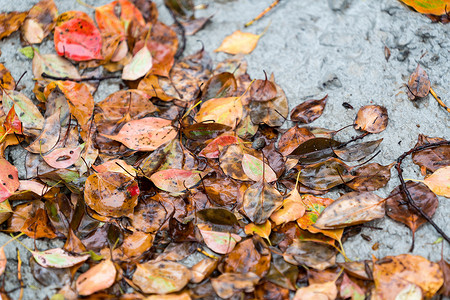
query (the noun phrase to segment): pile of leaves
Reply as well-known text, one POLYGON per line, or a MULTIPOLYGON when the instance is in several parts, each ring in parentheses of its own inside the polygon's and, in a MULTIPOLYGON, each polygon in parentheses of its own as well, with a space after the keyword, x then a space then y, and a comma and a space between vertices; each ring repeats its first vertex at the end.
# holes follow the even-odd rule
MULTIPOLYGON (((34 239, 60 239, 65 241, 63 248, 30 250, 33 275, 43 285, 58 283, 61 287, 53 299, 85 297, 96 299, 248 299, 299 299, 363 299, 371 294, 372 299, 415 299, 450 294, 449 264, 442 259, 438 264, 410 254, 354 262, 346 257, 342 242, 371 220, 389 217, 406 225, 414 232, 431 218, 439 204, 437 195, 449 197, 450 142, 436 137, 419 136, 416 146, 390 165, 385 166, 370 162, 383 139, 370 138, 388 127, 388 112, 384 107, 373 105, 361 106, 351 127, 359 134, 348 142, 337 139, 338 131, 308 125, 322 115, 328 98, 307 100, 289 111, 287 97, 272 75, 253 81, 246 71, 246 63, 241 56, 234 56, 215 65, 204 50, 180 59, 185 33, 198 31, 209 19, 196 19, 189 1, 165 1, 176 22, 172 28, 159 21, 156 5, 148 0, 117 0, 95 9, 95 19, 80 11, 58 12, 53 0, 42 0, 28 12, 0 14, 0 39, 19 29, 25 46, 21 52, 31 58, 35 83, 33 100, 17 90, 15 80, 4 66, 0 65, 2 101, 1 126, 0 218, 4 232, 17 233, 11 241, 19 242, 19 234, 34 239), (106 72, 119 72, 124 87, 96 104, 92 96, 101 80, 118 80, 106 72), (409 154, 427 177, 422 181, 404 181, 401 172, 401 162, 409 154), (24 152, 25 176, 19 180, 18 171, 4 156, 11 147, 24 152), (395 163, 401 182, 385 200, 372 192, 387 185, 395 163), (41 54, 36 45, 53 36, 57 54, 41 54), (323 196, 332 189, 340 191, 341 197, 333 199, 323 196), (293 124, 290 128, 280 129, 289 117, 293 124), (344 263, 335 262, 338 252, 346 258, 344 263)), ((217 51, 236 54, 252 52, 260 36, 238 31, 228 37, 217 51)), ((427 83, 413 80, 419 74, 412 74, 409 91, 417 97, 427 83)), ((0 273, 4 273, 6 262, 3 245, 0 249, 0 273)), ((449 239, 433 222, 444 238, 449 239)))

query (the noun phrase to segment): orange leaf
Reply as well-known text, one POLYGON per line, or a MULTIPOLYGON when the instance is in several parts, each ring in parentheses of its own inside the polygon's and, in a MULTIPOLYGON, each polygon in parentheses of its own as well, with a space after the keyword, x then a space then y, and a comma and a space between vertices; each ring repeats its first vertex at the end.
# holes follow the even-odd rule
POLYGON ((226 37, 223 41, 221 45, 214 51, 217 52, 224 52, 230 54, 248 54, 252 52, 255 48, 259 40, 263 33, 259 35, 244 32, 237 30, 232 34, 226 37))

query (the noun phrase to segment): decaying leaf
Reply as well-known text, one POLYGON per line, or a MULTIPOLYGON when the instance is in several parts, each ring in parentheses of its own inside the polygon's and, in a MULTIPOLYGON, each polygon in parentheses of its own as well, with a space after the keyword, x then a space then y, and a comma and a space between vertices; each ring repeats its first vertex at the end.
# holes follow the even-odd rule
POLYGON ((197 224, 198 227, 206 245, 212 250, 217 253, 222 254, 226 254, 232 251, 237 243, 241 240, 241 237, 233 233, 227 232, 222 232, 210 230, 208 226, 204 224, 197 224))
POLYGON ((60 248, 56 248, 43 251, 33 251, 31 252, 33 256, 37 263, 44 267, 61 268, 68 268, 85 261, 91 256, 87 255, 76 256, 69 253, 60 248))
POLYGON ((231 298, 234 294, 244 292, 248 293, 254 291, 255 285, 259 281, 259 277, 255 274, 250 272, 245 274, 235 273, 225 273, 216 278, 212 278, 211 281, 212 286, 219 297, 226 299, 231 298))
POLYGON ((139 151, 152 151, 174 138, 177 134, 177 132, 173 126, 171 121, 166 119, 151 117, 147 117, 145 118, 131 121, 126 123, 116 135, 101 134, 105 137, 122 143, 128 148, 139 151))
POLYGON ((383 259, 386 262, 374 260, 373 275, 375 283, 375 292, 373 296, 377 299, 394 299, 407 287, 411 284, 417 285, 423 291, 423 295, 427 298, 433 297, 442 285, 444 280, 442 272, 437 263, 433 263, 422 257, 408 254, 404 254, 397 256, 389 256, 383 259))
POLYGON ((327 190, 338 185, 343 184, 353 179, 354 177, 350 172, 350 168, 344 163, 338 159, 334 158, 331 158, 326 161, 311 165, 309 165, 302 169, 299 178, 299 182, 306 186, 316 190, 327 190))
POLYGON ((110 287, 115 281, 117 272, 114 263, 109 259, 103 261, 91 268, 87 271, 79 276, 76 282, 76 289, 79 295, 86 296, 90 295, 94 293, 110 287))
POLYGON ((58 13, 57 8, 53 0, 42 0, 32 7, 29 11, 27 17, 24 22, 21 29, 22 29, 23 38, 29 43, 32 44, 41 43, 46 36, 51 32, 55 25, 55 23, 58 13))
POLYGON ((161 295, 179 291, 188 283, 191 277, 190 271, 184 266, 178 263, 167 261, 162 261, 158 262, 148 262, 141 264, 137 264, 137 268, 133 276, 133 283, 135 284, 145 293, 161 294, 161 295))
POLYGON ((321 116, 325 107, 328 95, 325 96, 325 97, 319 100, 308 100, 296 106, 292 111, 290 116, 292 121, 307 124, 312 122, 321 116))
POLYGON ((242 117, 243 111, 243 107, 241 101, 239 97, 229 97, 225 98, 214 98, 207 101, 202 105, 199 111, 196 116, 196 122, 212 121, 234 128, 240 121, 242 117))
POLYGON ((284 259, 289 263, 296 265, 305 265, 312 268, 319 270, 323 270, 331 266, 335 265, 336 254, 336 250, 331 246, 315 242, 307 241, 294 240, 292 244, 288 248, 283 255, 284 259))
POLYGON ((5 13, 1 13, 0 16, 0 40, 10 35, 14 32, 18 30, 22 24, 28 14, 28 12, 17 12, 13 12, 5 13))
POLYGON ((201 179, 201 175, 199 172, 179 169, 169 169, 165 170, 162 170, 155 173, 149 178, 156 186, 162 190, 173 193, 179 193, 185 191, 199 183, 201 179))
POLYGON ((332 150, 338 157, 344 161, 357 161, 362 159, 373 153, 378 147, 383 140, 383 139, 373 141, 365 142, 343 147, 332 150))
POLYGON ((270 166, 268 164, 264 163, 259 159, 249 154, 244 153, 242 160, 242 168, 244 172, 251 180, 255 181, 259 181, 263 179, 268 182, 272 182, 277 180, 277 176, 270 166))
MULTIPOLYGON (((412 154, 412 158, 414 163, 427 170, 434 172, 438 169, 443 167, 450 166, 450 145, 443 145, 436 147, 416 152, 412 154)), ((426 136, 420 133, 415 147, 426 145, 425 144, 445 141, 445 139, 426 136)))
POLYGON ((361 166, 352 173, 356 176, 354 179, 346 183, 347 186, 357 191, 373 191, 385 186, 390 179, 391 175, 390 169, 394 164, 383 166, 377 163, 372 163, 361 166))
POLYGON ((410 76, 407 87, 407 91, 408 97, 412 100, 416 100, 427 96, 431 88, 431 84, 427 74, 425 70, 418 64, 416 69, 410 76))
POLYGON ((294 221, 302 217, 306 213, 306 208, 298 191, 295 187, 286 197, 283 202, 280 208, 273 213, 269 218, 277 225, 283 224, 292 221, 294 221))
MULTIPOLYGON (((414 241, 415 231, 422 225, 426 223, 426 219, 421 216, 418 212, 407 204, 406 196, 401 191, 399 185, 391 192, 386 201, 386 214, 391 218, 408 226, 411 230, 413 234, 413 241, 412 248, 414 245, 414 241)), ((438 198, 427 186, 422 183, 418 183, 410 181, 406 181, 406 187, 416 205, 422 209, 422 211, 430 217, 432 217, 436 210, 438 205, 438 198)))
POLYGON ((379 218, 385 217, 384 201, 381 197, 369 192, 350 192, 340 197, 328 206, 325 209, 320 215, 314 225, 314 227, 321 229, 335 229, 363 223, 379 218))
POLYGON ((277 208, 281 206, 283 200, 281 195, 279 191, 271 185, 264 180, 260 180, 262 181, 257 182, 248 188, 245 192, 244 196, 243 209, 245 213, 250 220, 256 224, 261 224, 266 222, 270 216, 277 208))
POLYGON ((18 177, 18 172, 15 166, 14 166, 5 159, 0 157, 0 202, 4 201, 9 197, 18 189, 20 185, 18 177))
POLYGON ((439 15, 443 15, 447 14, 448 10, 448 1, 444 0, 424 0, 420 1, 416 0, 400 0, 404 3, 412 7, 417 11, 424 14, 431 14, 439 16, 439 15))
POLYGON ((127 80, 136 80, 144 76, 148 72, 149 72, 153 65, 152 61, 152 57, 150 52, 148 48, 145 46, 135 54, 130 62, 124 67, 122 75, 122 79, 127 80))
POLYGON ((359 110, 356 118, 354 124, 355 129, 360 130, 371 133, 378 133, 384 131, 388 124, 388 116, 386 107, 375 105, 368 105, 363 107, 359 110))
POLYGON ((320 284, 312 284, 309 286, 298 289, 294 297, 294 300, 312 299, 329 300, 333 300, 337 298, 338 290, 334 281, 329 282, 320 284))

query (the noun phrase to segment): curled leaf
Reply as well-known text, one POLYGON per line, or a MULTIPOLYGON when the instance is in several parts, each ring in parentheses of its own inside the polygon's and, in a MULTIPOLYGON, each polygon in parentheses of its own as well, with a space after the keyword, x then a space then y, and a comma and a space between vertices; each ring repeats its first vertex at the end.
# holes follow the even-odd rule
POLYGON ((86 296, 90 295, 94 293, 108 288, 114 284, 116 277, 117 272, 113 262, 109 259, 103 261, 91 268, 87 271, 79 276, 76 282, 76 289, 79 295, 86 296))
POLYGON ((375 105, 368 105, 363 107, 359 110, 356 118, 354 124, 355 129, 365 131, 371 133, 378 133, 384 131, 388 124, 388 116, 386 107, 375 105))
POLYGON ((325 107, 328 95, 325 96, 325 97, 319 100, 308 100, 298 105, 292 110, 291 115, 291 121, 307 124, 312 122, 321 116, 325 107))

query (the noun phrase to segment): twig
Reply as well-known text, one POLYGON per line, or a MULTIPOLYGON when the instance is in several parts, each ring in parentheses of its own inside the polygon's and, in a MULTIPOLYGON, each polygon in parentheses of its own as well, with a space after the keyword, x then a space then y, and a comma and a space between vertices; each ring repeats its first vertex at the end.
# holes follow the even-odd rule
POLYGON ((436 148, 436 147, 444 145, 450 145, 450 141, 442 141, 440 142, 427 144, 420 146, 415 147, 408 151, 404 153, 399 157, 397 159, 396 165, 395 167, 398 173, 398 176, 401 183, 400 188, 401 192, 406 196, 406 201, 408 205, 416 210, 423 218, 427 220, 427 222, 431 224, 440 235, 450 244, 450 239, 436 223, 416 204, 406 186, 405 181, 403 177, 403 171, 401 167, 401 164, 405 157, 409 156, 410 154, 428 149, 436 148))
POLYGON ((15 90, 17 90, 17 88, 20 82, 24 76, 27 72, 26 70, 20 77, 16 83, 15 90))
POLYGON ((44 78, 55 80, 65 80, 77 82, 92 81, 99 81, 111 79, 121 79, 121 77, 117 76, 110 76, 100 77, 96 77, 76 78, 65 77, 61 77, 50 75, 46 73, 42 73, 41 76, 44 78))
POLYGON ((247 27, 251 25, 255 22, 263 17, 276 6, 280 3, 281 0, 275 0, 270 6, 265 9, 256 17, 252 20, 248 22, 243 26, 246 27, 247 27))
POLYGON ((344 147, 353 142, 363 138, 368 135, 369 135, 369 132, 364 132, 364 133, 360 135, 355 137, 350 140, 339 145, 336 149, 340 149, 344 147))
POLYGON ((441 99, 434 91, 431 87, 430 89, 430 92, 432 95, 436 100, 439 104, 440 105, 448 112, 450 113, 450 109, 441 99))
POLYGON ((18 275, 17 273, 18 280, 20 284, 20 291, 19 298, 17 299, 21 300, 23 298, 24 288, 25 286, 23 281, 22 278, 21 270, 22 262, 20 255, 19 249, 15 249, 17 250, 17 254, 18 266, 17 264, 18 275))

